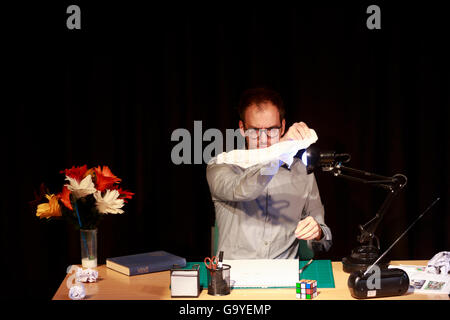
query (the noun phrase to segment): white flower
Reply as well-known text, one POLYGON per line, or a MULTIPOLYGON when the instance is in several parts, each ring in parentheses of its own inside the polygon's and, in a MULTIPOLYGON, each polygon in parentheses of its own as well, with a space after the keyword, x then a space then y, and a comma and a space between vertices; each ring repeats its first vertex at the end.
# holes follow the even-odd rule
POLYGON ((117 199, 120 195, 117 190, 106 190, 105 196, 104 194, 103 198, 100 191, 94 192, 94 196, 96 200, 96 205, 99 212, 103 214, 110 213, 114 214, 119 213, 125 212, 119 208, 123 207, 124 203, 124 199, 117 199))
POLYGON ((87 175, 79 184, 77 180, 70 177, 66 176, 66 180, 68 180, 70 184, 66 185, 68 189, 72 192, 75 198, 78 199, 86 196, 92 194, 97 191, 93 182, 92 183, 92 179, 91 175, 87 175))

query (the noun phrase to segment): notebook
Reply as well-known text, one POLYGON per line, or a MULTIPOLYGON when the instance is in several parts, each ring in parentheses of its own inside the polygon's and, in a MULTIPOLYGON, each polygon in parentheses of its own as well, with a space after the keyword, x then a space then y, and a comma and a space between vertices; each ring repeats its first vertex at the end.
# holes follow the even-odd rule
MULTIPOLYGON (((295 282, 296 282, 302 279, 317 280, 317 288, 335 288, 335 286, 332 268, 331 260, 314 260, 302 273, 300 278, 298 274, 298 270, 306 264, 308 260, 304 261, 295 259, 296 263, 296 279, 293 286, 295 286, 295 282)), ((208 285, 207 270, 203 262, 187 262, 185 269, 191 269, 193 265, 198 264, 200 267, 200 285, 203 289, 207 289, 208 285)), ((253 288, 248 286, 246 287, 235 287, 236 289, 241 288, 253 288)), ((238 260, 226 260, 227 262, 232 261, 240 261, 238 260)), ((252 260, 255 261, 259 261, 258 266, 262 260, 252 260)), ((261 288, 261 286, 256 286, 256 288, 261 288)), ((231 268, 230 273, 232 272, 233 268, 231 268)), ((275 288, 277 284, 273 284, 275 288)), ((230 279, 230 281, 234 279, 230 279)))
POLYGON ((230 278, 230 284, 232 288, 284 288, 295 287, 297 282, 299 281, 299 259, 240 259, 238 260, 224 260, 223 263, 231 265, 230 278))

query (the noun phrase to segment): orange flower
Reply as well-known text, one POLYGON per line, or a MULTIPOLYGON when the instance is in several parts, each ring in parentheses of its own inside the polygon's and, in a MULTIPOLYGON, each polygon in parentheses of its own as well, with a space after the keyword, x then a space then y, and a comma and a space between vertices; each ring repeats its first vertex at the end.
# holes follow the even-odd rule
POLYGON ((67 187, 68 186, 64 186, 62 192, 58 195, 60 198, 62 203, 69 209, 73 211, 73 208, 71 204, 70 196, 71 192, 67 187))
POLYGON ((49 219, 50 217, 54 217, 61 216, 61 208, 58 201, 60 196, 52 194, 48 195, 48 194, 44 196, 50 201, 47 203, 39 204, 37 208, 36 216, 49 219))
POLYGON ((85 165, 81 167, 77 167, 73 166, 71 169, 67 169, 60 171, 60 173, 64 173, 67 176, 71 178, 76 180, 79 184, 86 175, 87 169, 87 165, 85 165))
POLYGON ((96 177, 95 182, 95 188, 101 192, 105 191, 107 189, 112 188, 114 184, 119 182, 122 180, 121 179, 115 176, 110 170, 107 166, 103 166, 103 170, 99 165, 98 168, 94 168, 95 176, 96 177))

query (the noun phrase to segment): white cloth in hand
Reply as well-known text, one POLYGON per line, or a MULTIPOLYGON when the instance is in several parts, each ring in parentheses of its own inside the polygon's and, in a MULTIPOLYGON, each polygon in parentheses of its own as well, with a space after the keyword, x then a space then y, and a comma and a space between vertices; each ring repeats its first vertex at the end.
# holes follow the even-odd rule
POLYGON ((221 153, 216 158, 211 159, 210 163, 223 164, 221 163, 237 165, 243 168, 247 168, 257 164, 268 163, 282 161, 288 165, 289 168, 292 163, 294 157, 300 149, 305 149, 318 140, 316 132, 312 129, 310 129, 311 134, 311 138, 300 140, 292 140, 279 142, 266 148, 245 150, 239 149, 221 153))
POLYGON ((433 256, 431 260, 430 259, 426 268, 426 272, 430 273, 437 274, 447 275, 450 271, 450 252, 446 251, 443 251, 433 256))

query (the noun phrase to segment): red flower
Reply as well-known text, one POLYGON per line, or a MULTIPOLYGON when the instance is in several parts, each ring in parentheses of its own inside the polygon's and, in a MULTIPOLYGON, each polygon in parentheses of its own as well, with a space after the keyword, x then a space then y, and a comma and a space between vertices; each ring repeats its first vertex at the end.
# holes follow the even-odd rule
POLYGON ((70 196, 71 192, 67 187, 68 186, 64 186, 62 192, 57 196, 59 196, 62 203, 69 209, 73 211, 73 208, 71 204, 70 196))
POLYGON ((127 199, 132 199, 132 196, 136 194, 126 190, 122 190, 122 188, 115 188, 119 193, 120 194, 119 199, 124 199, 124 202, 127 202, 126 198, 127 199))
POLYGON ((121 181, 121 179, 114 175, 107 166, 103 166, 103 170, 99 165, 98 168, 94 168, 95 176, 96 177, 95 181, 95 185, 97 189, 101 192, 105 191, 107 189, 111 189, 115 183, 117 183, 121 181))
POLYGON ((83 178, 84 178, 87 171, 87 165, 85 165, 81 167, 77 167, 73 166, 71 169, 67 169, 60 171, 60 173, 64 173, 67 176, 74 179, 79 183, 80 183, 83 178))

